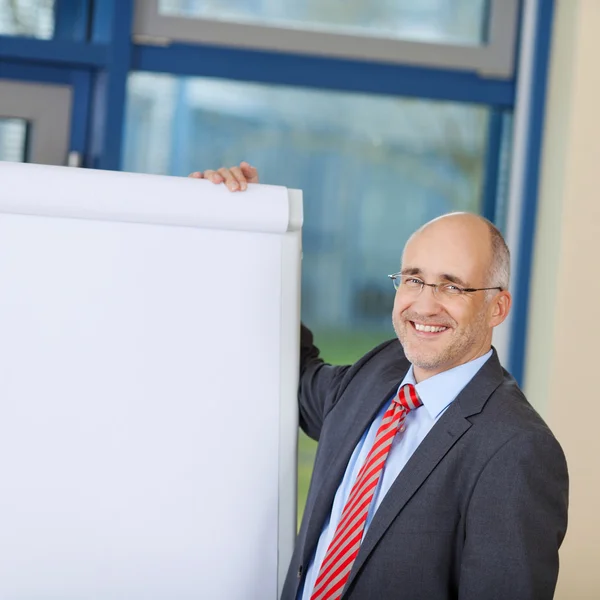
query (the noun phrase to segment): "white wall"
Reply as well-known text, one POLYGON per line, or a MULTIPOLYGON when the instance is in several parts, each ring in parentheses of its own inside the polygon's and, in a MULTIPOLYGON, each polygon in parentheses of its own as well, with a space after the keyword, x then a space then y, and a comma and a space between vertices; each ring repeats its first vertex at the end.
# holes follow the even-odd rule
POLYGON ((600 269, 600 94, 600 0, 556 0, 556 6, 538 216, 532 282, 525 390, 529 398, 544 415, 566 452, 571 479, 570 521, 568 534, 561 552, 561 569, 556 597, 560 600, 600 599, 600 399, 598 375, 600 371, 600 269))

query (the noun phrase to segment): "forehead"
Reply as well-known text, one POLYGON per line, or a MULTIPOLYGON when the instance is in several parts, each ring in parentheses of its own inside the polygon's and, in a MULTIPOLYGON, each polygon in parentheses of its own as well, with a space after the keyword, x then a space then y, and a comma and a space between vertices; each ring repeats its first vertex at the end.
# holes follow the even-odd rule
POLYGON ((468 229, 461 227, 433 227, 417 233, 408 242, 403 253, 402 270, 408 269, 418 271, 425 277, 438 279, 448 275, 459 278, 466 282, 472 283, 477 282, 485 276, 490 260, 490 251, 489 238, 472 228, 468 229))

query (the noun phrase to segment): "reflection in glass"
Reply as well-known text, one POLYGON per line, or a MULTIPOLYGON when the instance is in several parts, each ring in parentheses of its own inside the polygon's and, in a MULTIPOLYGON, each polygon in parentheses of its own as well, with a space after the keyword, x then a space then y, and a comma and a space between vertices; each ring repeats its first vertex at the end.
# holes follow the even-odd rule
POLYGON ((21 119, 5 118, 0 118, 0 160, 18 162, 25 162, 27 158, 27 135, 28 125, 26 121, 21 119))
POLYGON ((5 35, 25 36, 43 39, 51 39, 54 31, 54 10, 55 0, 0 0, 0 34, 5 35))
POLYGON ((478 45, 486 42, 486 30, 489 0, 352 0, 296 0, 292 3, 288 0, 159 0, 159 10, 162 15, 203 18, 317 30, 358 35, 377 36, 419 41, 478 45))

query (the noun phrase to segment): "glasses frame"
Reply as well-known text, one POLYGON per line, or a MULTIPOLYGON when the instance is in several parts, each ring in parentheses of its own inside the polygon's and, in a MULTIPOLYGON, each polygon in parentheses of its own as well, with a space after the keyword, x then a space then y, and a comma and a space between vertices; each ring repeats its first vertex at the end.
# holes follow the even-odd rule
MULTIPOLYGON (((396 281, 401 281, 402 277, 411 277, 420 281, 421 281, 421 288, 418 292, 419 295, 423 290, 424 286, 431 287, 435 295, 438 292, 440 287, 448 284, 432 283, 427 283, 419 277, 414 275, 409 275, 398 272, 387 276, 392 280, 392 282, 396 291, 400 289, 401 284, 396 281)), ((502 287, 498 286, 478 288, 465 288, 451 282, 450 283, 459 290, 457 297, 465 293, 470 293, 480 291, 494 290, 503 291, 502 287)))

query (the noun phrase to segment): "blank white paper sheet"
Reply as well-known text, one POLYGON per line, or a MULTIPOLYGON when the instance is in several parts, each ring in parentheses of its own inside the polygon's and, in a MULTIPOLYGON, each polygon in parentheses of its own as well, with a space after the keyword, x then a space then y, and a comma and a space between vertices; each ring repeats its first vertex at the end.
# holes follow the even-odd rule
POLYGON ((7 600, 276 600, 291 556, 295 529, 298 338, 302 208, 301 193, 274 186, 251 186, 248 192, 235 194, 202 180, 0 162, 0 599, 7 600))

